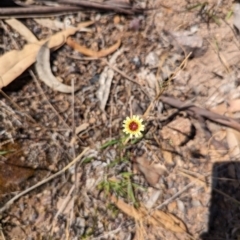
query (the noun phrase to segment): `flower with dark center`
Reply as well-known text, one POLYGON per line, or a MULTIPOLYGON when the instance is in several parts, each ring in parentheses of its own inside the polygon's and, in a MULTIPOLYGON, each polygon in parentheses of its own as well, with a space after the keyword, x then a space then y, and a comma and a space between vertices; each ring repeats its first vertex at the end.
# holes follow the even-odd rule
POLYGON ((142 133, 140 132, 144 131, 144 124, 142 122, 143 120, 138 116, 134 115, 131 117, 127 117, 123 122, 123 132, 131 136, 130 137, 130 138, 135 137, 137 138, 142 136, 142 133))

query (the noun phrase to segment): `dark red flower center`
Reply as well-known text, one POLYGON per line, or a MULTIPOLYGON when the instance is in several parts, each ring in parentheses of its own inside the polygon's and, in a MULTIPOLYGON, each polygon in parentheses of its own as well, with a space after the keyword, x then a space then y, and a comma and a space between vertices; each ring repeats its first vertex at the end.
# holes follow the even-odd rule
POLYGON ((136 131, 138 128, 138 124, 136 122, 132 121, 129 125, 129 129, 132 131, 136 131))

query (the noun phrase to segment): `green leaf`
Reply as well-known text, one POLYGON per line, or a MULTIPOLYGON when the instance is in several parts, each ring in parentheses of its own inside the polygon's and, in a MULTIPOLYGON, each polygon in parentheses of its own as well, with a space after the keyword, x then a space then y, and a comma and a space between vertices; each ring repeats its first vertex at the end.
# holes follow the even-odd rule
POLYGON ((123 172, 122 174, 121 172, 122 177, 127 178, 131 177, 133 174, 129 172, 123 172))
POLYGON ((132 183, 132 186, 136 189, 138 189, 142 191, 147 191, 147 188, 135 183, 132 183))
POLYGON ((0 155, 4 155, 10 152, 8 151, 0 151, 0 155))
POLYGON ((92 161, 93 157, 88 157, 84 159, 82 163, 85 164, 90 163, 92 161))
POLYGON ((220 20, 219 19, 216 15, 210 15, 210 16, 217 25, 220 26, 221 24, 220 20))
POLYGON ((227 16, 226 14, 225 20, 229 20, 233 14, 233 10, 229 10, 231 11, 228 11, 227 16))
POLYGON ((132 202, 136 202, 135 196, 133 190, 131 180, 129 180, 128 183, 128 196, 131 200, 132 202))
POLYGON ((111 140, 103 144, 100 148, 101 150, 106 148, 110 146, 112 146, 118 143, 119 143, 120 140, 118 139, 114 139, 116 140, 111 140))

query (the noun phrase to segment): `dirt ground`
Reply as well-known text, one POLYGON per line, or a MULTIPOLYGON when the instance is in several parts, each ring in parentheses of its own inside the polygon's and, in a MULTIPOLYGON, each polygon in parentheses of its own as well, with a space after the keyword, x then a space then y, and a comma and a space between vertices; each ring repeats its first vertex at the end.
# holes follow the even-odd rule
POLYGON ((151 9, 145 12, 130 15, 106 11, 82 11, 43 18, 31 17, 18 19, 31 33, 20 31, 25 28, 5 19, 0 20, 0 209, 0 240, 67 239, 122 239, 127 240, 158 239, 162 240, 177 239, 240 239, 240 166, 239 162, 240 146, 240 73, 239 69, 240 55, 239 33, 237 29, 237 2, 212 0, 201 3, 195 0, 181 1, 134 1, 134 6, 151 9), (141 138, 129 139, 123 133, 123 121, 134 114, 143 118, 145 129, 141 138), (79 23, 86 23, 83 28, 76 29, 79 23), (68 27, 75 27, 72 33, 66 32, 68 27), (49 81, 56 81, 62 86, 56 86, 49 81), (46 45, 39 41, 49 39, 46 45), (8 57, 7 53, 15 54, 8 57))

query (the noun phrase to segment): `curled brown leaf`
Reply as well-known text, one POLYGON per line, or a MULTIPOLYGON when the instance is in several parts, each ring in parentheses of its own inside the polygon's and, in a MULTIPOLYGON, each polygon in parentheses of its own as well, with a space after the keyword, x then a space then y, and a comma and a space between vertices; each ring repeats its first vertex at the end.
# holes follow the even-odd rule
POLYGON ((137 209, 112 195, 111 198, 112 202, 122 211, 129 216, 134 218, 134 219, 138 221, 142 220, 149 224, 153 226, 161 226, 170 231, 178 233, 187 233, 188 231, 186 226, 184 222, 180 219, 176 217, 172 214, 170 213, 166 213, 160 210, 155 210, 150 214, 146 208, 142 205, 137 209))
POLYGON ((136 158, 136 164, 138 169, 144 176, 147 182, 153 187, 158 187, 158 183, 160 178, 161 177, 167 173, 167 170, 165 166, 160 164, 161 163, 150 163, 147 159, 147 157, 145 153, 143 156, 139 157, 136 158))
POLYGON ((0 57, 0 89, 6 86, 14 80, 36 61, 36 57, 39 50, 42 45, 47 41, 49 41, 48 47, 54 50, 62 46, 65 42, 68 36, 74 34, 81 29, 90 25, 94 22, 90 21, 79 24, 76 28, 69 28, 63 31, 57 33, 52 36, 48 39, 44 39, 44 40, 33 43, 26 44, 22 50, 13 50, 4 54, 4 55, 0 57))
POLYGON ((50 50, 48 47, 48 42, 47 42, 43 45, 42 45, 38 53, 35 68, 36 66, 36 71, 40 80, 41 80, 48 86, 54 90, 65 93, 71 93, 72 91, 72 87, 64 84, 58 81, 56 77, 52 74, 51 70, 50 61, 50 50))
POLYGON ((104 57, 114 52, 119 48, 121 44, 121 40, 119 39, 115 44, 110 47, 109 48, 98 51, 94 51, 85 47, 86 46, 82 46, 74 41, 73 39, 69 38, 68 38, 66 42, 67 44, 75 50, 78 51, 84 55, 88 56, 93 57, 99 58, 104 57))

